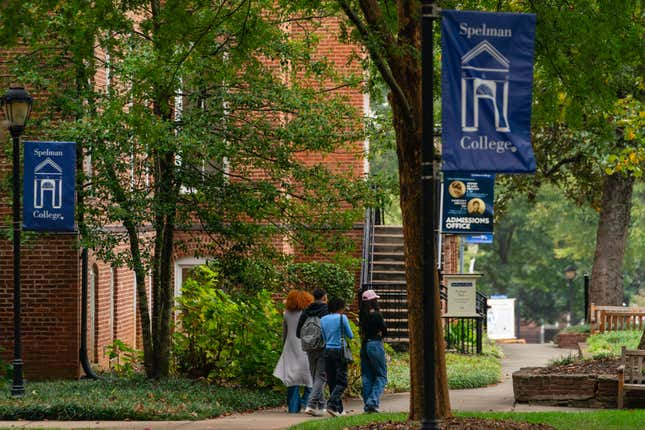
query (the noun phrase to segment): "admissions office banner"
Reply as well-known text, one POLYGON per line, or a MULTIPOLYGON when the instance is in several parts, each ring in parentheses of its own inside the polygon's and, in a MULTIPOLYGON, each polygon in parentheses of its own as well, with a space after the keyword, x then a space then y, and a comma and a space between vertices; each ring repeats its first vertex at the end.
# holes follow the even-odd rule
POLYGON ((535 27, 535 14, 493 13, 447 10, 442 13, 442 164, 442 171, 468 171, 514 173, 527 173, 536 171, 536 163, 531 145, 530 134, 535 27))
POLYGON ((76 164, 76 142, 44 142, 26 141, 24 145, 24 179, 23 198, 24 202, 23 217, 23 229, 28 230, 50 232, 70 232, 75 231, 74 213, 75 208, 76 164))
POLYGON ((444 173, 443 190, 441 232, 455 234, 473 234, 492 233, 494 212, 493 208, 494 196, 494 175, 462 172, 458 173, 444 173))

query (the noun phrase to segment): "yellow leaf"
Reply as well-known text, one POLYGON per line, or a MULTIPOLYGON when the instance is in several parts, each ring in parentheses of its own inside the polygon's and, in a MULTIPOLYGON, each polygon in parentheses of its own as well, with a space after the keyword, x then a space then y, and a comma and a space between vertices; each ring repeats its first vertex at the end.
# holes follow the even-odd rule
POLYGON ((629 131, 626 137, 626 140, 634 140, 636 135, 635 134, 633 131, 629 131))

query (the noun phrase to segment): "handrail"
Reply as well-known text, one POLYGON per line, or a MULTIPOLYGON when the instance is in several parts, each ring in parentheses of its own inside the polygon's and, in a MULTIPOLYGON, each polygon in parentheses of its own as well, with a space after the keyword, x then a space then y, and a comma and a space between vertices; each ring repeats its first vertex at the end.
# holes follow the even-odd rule
POLYGON ((362 259, 361 266, 360 283, 361 287, 371 281, 371 263, 372 237, 373 236, 372 232, 373 228, 372 223, 373 213, 371 208, 367 208, 365 212, 365 219, 363 235, 362 259))

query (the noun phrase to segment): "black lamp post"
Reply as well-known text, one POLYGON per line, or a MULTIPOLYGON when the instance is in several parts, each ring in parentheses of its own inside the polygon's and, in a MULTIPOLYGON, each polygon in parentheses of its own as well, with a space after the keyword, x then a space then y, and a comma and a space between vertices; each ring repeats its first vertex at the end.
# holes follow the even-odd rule
POLYGON ((573 296, 573 292, 572 283, 576 276, 576 269, 577 269, 575 265, 569 265, 564 271, 564 275, 568 282, 568 300, 567 298, 568 307, 567 324, 570 325, 572 318, 573 296))
POLYGON ((23 376, 23 369, 21 335, 21 304, 20 281, 20 240, 21 236, 20 203, 20 137, 24 131, 26 122, 30 115, 33 99, 22 86, 12 86, 2 98, 2 105, 9 124, 9 129, 13 143, 12 161, 13 167, 12 181, 13 203, 13 272, 14 284, 13 288, 14 296, 14 343, 13 374, 13 383, 11 391, 13 397, 24 397, 25 390, 23 376))
POLYGON ((423 277, 424 340, 423 344, 424 368, 424 407, 421 430, 437 430, 441 427, 438 417, 436 399, 437 388, 436 383, 436 376, 435 323, 434 316, 439 306, 435 296, 438 287, 435 276, 436 269, 435 229, 437 225, 438 207, 436 199, 438 186, 439 169, 434 160, 433 61, 433 22, 439 17, 434 0, 424 0, 421 5, 422 69, 422 110, 423 132, 421 153, 422 159, 421 175, 422 203, 423 257, 422 263, 423 269, 423 277))

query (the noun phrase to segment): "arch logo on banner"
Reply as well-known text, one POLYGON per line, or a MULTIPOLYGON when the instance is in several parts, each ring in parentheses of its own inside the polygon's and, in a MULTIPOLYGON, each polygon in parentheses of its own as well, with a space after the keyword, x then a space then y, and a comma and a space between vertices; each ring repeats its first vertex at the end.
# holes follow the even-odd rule
POLYGON ((513 173, 529 173, 535 171, 536 165, 530 138, 535 22, 535 14, 495 13, 464 11, 442 11, 442 171, 467 171, 513 173))
POLYGON ((55 232, 68 232, 75 231, 75 223, 74 219, 75 209, 76 165, 76 142, 42 142, 28 141, 24 143, 23 228, 27 230, 55 232))

